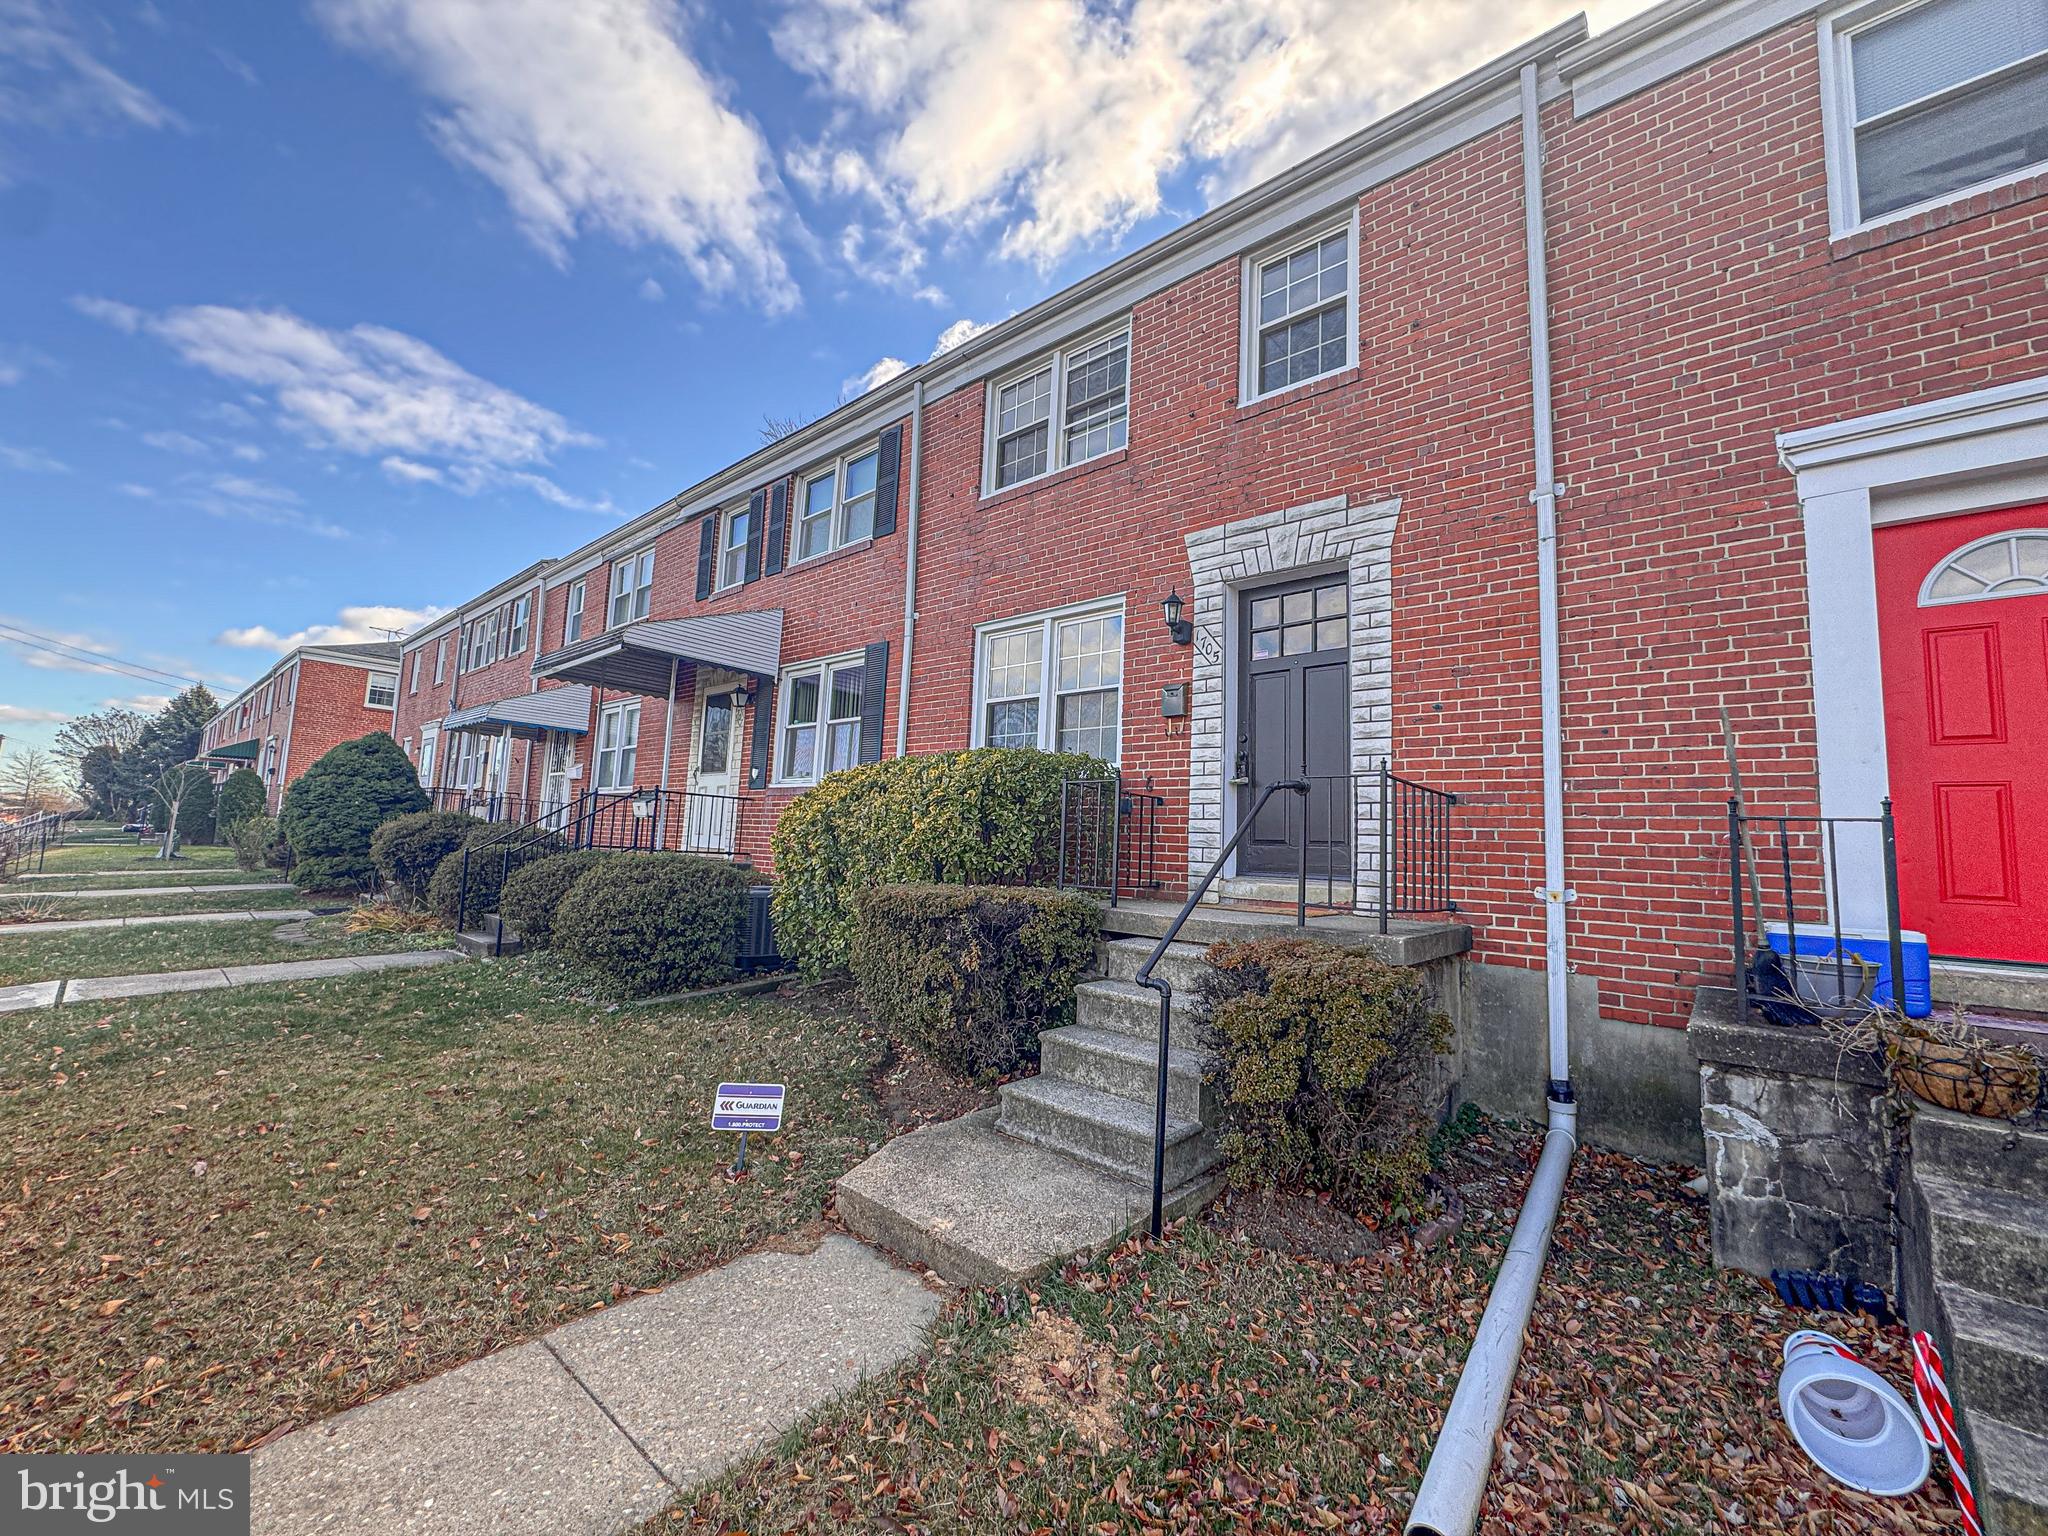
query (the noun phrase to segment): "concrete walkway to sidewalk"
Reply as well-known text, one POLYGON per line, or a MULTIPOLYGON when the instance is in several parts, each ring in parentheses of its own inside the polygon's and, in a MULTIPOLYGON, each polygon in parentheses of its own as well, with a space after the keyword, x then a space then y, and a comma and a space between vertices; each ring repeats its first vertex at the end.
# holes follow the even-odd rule
POLYGON ((189 884, 50 891, 41 899, 58 900, 85 900, 120 897, 215 894, 224 890, 245 891, 273 891, 293 889, 291 882, 241 882, 228 884, 198 885, 189 884))
MULTIPOLYGON (((10 877, 10 881, 33 882, 97 878, 115 881, 149 879, 162 880, 166 873, 181 873, 174 870, 168 872, 160 868, 130 871, 104 870, 70 872, 24 873, 10 877)), ((208 889, 224 886, 261 884, 247 880, 243 871, 231 868, 197 869, 182 872, 184 878, 195 883, 205 882, 208 889)))
POLYGON ((0 937, 18 937, 38 934, 107 928, 264 921, 281 922, 310 919, 317 914, 307 909, 244 909, 231 911, 158 914, 0 924, 0 937))
POLYGON ((33 982, 0 987, 0 1013, 53 1007, 74 1002, 118 999, 277 982, 339 977, 386 970, 428 967, 463 960, 458 950, 438 949, 106 977, 33 982))
POLYGON ((286 1436, 252 1453, 251 1496, 253 1536, 484 1536, 612 1536, 655 1514, 685 1488, 766 1446, 812 1409, 922 1348, 942 1297, 916 1277, 852 1238, 832 1234, 810 1254, 765 1251, 564 1325, 534 1342, 510 1348, 286 1436))

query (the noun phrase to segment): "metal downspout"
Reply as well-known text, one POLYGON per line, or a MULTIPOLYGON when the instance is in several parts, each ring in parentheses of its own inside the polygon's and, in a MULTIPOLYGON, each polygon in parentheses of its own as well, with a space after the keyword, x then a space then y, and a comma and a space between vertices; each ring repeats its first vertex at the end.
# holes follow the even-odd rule
POLYGON ((1576 1107, 1571 1086, 1567 1006, 1566 889, 1563 835, 1562 703, 1557 576, 1556 494, 1538 64, 1531 62, 1520 71, 1520 100, 1531 363, 1538 574, 1542 776, 1543 882, 1548 1050, 1548 1128, 1542 1153, 1493 1290, 1405 1527, 1410 1536, 1468 1536, 1476 1527, 1498 1435, 1508 1402, 1576 1142, 1576 1107))
POLYGON ((906 543, 906 567, 895 741, 895 752, 898 757, 906 755, 915 628, 920 514, 922 427, 924 384, 921 378, 913 384, 905 537, 906 543))

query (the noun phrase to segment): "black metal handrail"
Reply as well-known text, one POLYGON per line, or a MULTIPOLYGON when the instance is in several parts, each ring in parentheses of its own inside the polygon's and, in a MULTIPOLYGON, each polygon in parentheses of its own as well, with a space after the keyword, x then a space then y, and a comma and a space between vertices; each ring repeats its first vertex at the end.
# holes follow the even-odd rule
POLYGON ((1158 832, 1164 797, 1149 790, 1126 789, 1120 770, 1113 768, 1102 774, 1070 777, 1062 781, 1057 879, 1060 888, 1104 892, 1114 908, 1124 891, 1160 890, 1158 832))
POLYGON ((1905 1000, 1904 952, 1892 802, 1885 798, 1876 817, 1828 817, 1746 813, 1740 800, 1732 798, 1726 803, 1733 982, 1746 1016, 1751 1009, 1809 1022, 1830 1011, 1855 1010, 1869 1003, 1851 983, 1848 932, 1844 923, 1840 844, 1842 828, 1875 827, 1882 867, 1891 1006, 1903 1011, 1905 1000), (1765 915, 1765 854, 1775 830, 1775 867, 1769 874, 1787 938, 1781 989, 1773 989, 1769 974, 1760 975, 1758 961, 1771 948, 1765 915), (1799 948, 1802 909, 1810 915, 1816 902, 1822 911, 1804 927, 1831 937, 1829 952, 1812 965, 1799 948), (1831 959, 1835 985, 1832 997, 1819 995, 1818 986, 1801 991, 1802 975, 1823 976, 1831 959), (1753 912, 1757 955, 1752 957, 1747 930, 1753 912))
MULTIPOLYGON (((1241 819, 1238 829, 1218 852, 1136 974, 1136 983, 1159 993, 1161 1000, 1156 1076, 1150 1232, 1154 1239, 1161 1237, 1163 1224, 1163 1183, 1172 991, 1170 982, 1152 972, 1251 827, 1259 811, 1274 794, 1283 790, 1301 795, 1305 803, 1311 787, 1306 779, 1277 781, 1264 787, 1248 815, 1241 819)), ((1306 927, 1307 839, 1301 839, 1297 884, 1297 927, 1306 927)))
POLYGON ((1377 768, 1362 773, 1306 776, 1311 789, 1303 802, 1303 841, 1322 850, 1325 905, 1337 906, 1335 887, 1341 879, 1352 887, 1352 906, 1362 911, 1365 906, 1356 867, 1357 809, 1363 795, 1371 794, 1377 801, 1376 910, 1381 933, 1389 932, 1391 917, 1458 912, 1451 890, 1452 813, 1459 796, 1395 774, 1387 762, 1377 768), (1330 833, 1319 842, 1312 836, 1321 814, 1330 833))

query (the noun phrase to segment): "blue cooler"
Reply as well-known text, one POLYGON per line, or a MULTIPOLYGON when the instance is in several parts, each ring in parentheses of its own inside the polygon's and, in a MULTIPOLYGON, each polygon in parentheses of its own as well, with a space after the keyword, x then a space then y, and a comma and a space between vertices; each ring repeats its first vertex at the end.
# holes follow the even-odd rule
MULTIPOLYGON (((1901 932, 1904 979, 1904 1014, 1916 1018, 1928 1017, 1932 1011, 1929 946, 1924 934, 1908 930, 1901 932)), ((1841 932, 1841 952, 1858 956, 1876 968, 1871 1001, 1880 1006, 1893 1006, 1889 937, 1887 932, 1844 928, 1841 932)), ((1833 926, 1797 926, 1797 954, 1825 962, 1837 952, 1833 926)), ((1790 952, 1787 926, 1782 923, 1765 923, 1765 933, 1770 949, 1782 955, 1790 952)))

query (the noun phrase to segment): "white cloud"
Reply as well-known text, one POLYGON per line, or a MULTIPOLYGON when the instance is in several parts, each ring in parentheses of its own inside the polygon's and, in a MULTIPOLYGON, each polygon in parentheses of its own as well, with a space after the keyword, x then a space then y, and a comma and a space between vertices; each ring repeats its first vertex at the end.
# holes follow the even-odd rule
POLYGON ((260 624, 227 630, 216 636, 216 643, 232 647, 273 651, 281 654, 306 645, 332 645, 376 642, 388 639, 392 630, 405 635, 438 617, 445 609, 432 606, 416 609, 393 605, 359 605, 340 608, 334 623, 316 623, 291 633, 282 633, 260 624))
POLYGON ((0 704, 0 723, 27 724, 53 724, 63 722, 71 718, 66 712, 5 704, 0 704))
POLYGON ((12 386, 18 384, 25 376, 25 370, 17 365, 6 363, 0 363, 0 387, 12 386))
POLYGON ((597 232, 625 243, 665 246, 711 292, 739 290, 770 311, 790 308, 797 297, 776 241, 787 214, 765 141, 755 126, 725 103, 723 88, 690 52, 678 0, 397 0, 316 0, 316 12, 338 39, 396 65, 440 105, 428 126, 445 155, 496 183, 528 238, 559 263, 573 238, 597 232))
POLYGON ((197 457, 207 455, 210 451, 207 444, 199 439, 183 432, 172 430, 161 430, 144 433, 141 440, 147 445, 162 451, 197 457))
MULTIPOLYGON (((1078 246, 1114 238, 1165 208, 1164 182, 1187 168, 1199 171, 1205 194, 1215 201, 1301 159, 1529 36, 1568 12, 1563 0, 1503 0, 1491 5, 1446 6, 1435 0, 1388 0, 1366 12, 1352 0, 1140 0, 1114 9, 1076 0, 991 4, 985 0, 795 0, 773 35, 778 52, 849 114, 837 137, 872 137, 872 152, 859 154, 836 141, 815 147, 833 189, 951 234, 994 225, 1001 254, 1048 268, 1078 246)), ((1643 0, 1605 0, 1599 9, 1617 15, 1639 8, 1643 0)))
POLYGON ((665 291, 660 283, 652 277, 648 277, 639 285, 638 294, 642 300, 653 303, 661 302, 666 296, 665 291))
POLYGON ((978 334, 990 328, 991 322, 977 322, 964 317, 955 321, 941 332, 931 354, 935 358, 953 350, 978 334))
POLYGON ((100 701, 100 708, 122 708, 145 714, 153 714, 165 708, 172 700, 172 694, 138 694, 125 697, 110 697, 100 701))
POLYGON ((0 443, 0 462, 21 472, 61 474, 70 472, 70 465, 39 449, 0 443))
MULTIPOLYGON (((206 305, 152 314, 110 301, 82 298, 73 301, 81 311, 164 341, 186 362, 259 393, 249 398, 267 402, 281 425, 317 446, 378 459, 386 475, 402 480, 443 482, 468 495, 495 486, 521 486, 565 506, 579 502, 538 472, 560 449, 595 445, 598 440, 548 409, 470 373, 423 340, 389 328, 362 323, 343 331, 319 326, 291 312, 206 305)), ((144 439, 162 447, 206 446, 183 433, 151 433, 144 439)), ((230 451, 241 460, 261 459, 261 450, 239 444, 230 451)), ((217 408, 248 415, 240 404, 217 408)), ((342 532, 329 523, 318 532, 342 532)))
POLYGON ((334 541, 354 537, 350 529, 303 509, 299 494, 287 487, 241 475, 219 474, 188 481, 176 498, 183 504, 217 518, 243 521, 305 533, 334 541))
POLYGON ((241 462, 254 463, 262 462, 267 456, 264 450, 254 444, 244 443, 234 443, 229 446, 229 452, 232 457, 241 462))
MULTIPOLYGON (((908 370, 911 365, 904 360, 886 355, 862 373, 843 381, 840 398, 843 403, 889 382, 908 370)), ((928 357, 936 358, 956 348, 977 334, 988 329, 993 322, 979 322, 961 317, 948 325, 939 335, 928 357)))
POLYGON ((152 487, 132 482, 122 482, 115 488, 122 494, 140 500, 154 499, 157 493, 152 487))
POLYGON ((129 81, 103 61, 94 45, 109 38, 112 31, 102 21, 90 30, 73 18, 63 0, 0 0, 0 121, 75 122, 161 128, 180 126, 180 118, 147 90, 129 81))
POLYGON ((76 295, 70 301, 72 307, 80 313, 117 329, 131 334, 139 330, 145 318, 144 312, 135 306, 102 297, 87 295, 76 295))

